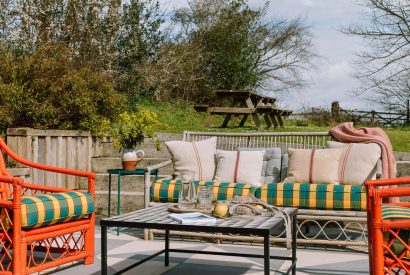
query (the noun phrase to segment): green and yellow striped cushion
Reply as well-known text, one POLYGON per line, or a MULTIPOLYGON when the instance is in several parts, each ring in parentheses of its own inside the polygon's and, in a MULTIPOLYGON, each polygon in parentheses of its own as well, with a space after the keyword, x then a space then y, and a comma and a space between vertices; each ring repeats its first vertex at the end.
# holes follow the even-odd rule
POLYGON ((51 225, 64 222, 81 219, 89 214, 94 212, 94 200, 92 194, 87 192, 72 191, 70 192, 66 192, 22 197, 21 201, 22 203, 22 228, 24 229, 37 228, 42 226, 51 225))
POLYGON ((410 208, 392 205, 382 205, 382 219, 387 220, 393 220, 406 219, 410 219, 410 208))
MULTIPOLYGON (((194 183, 196 186, 201 185, 213 186, 213 191, 214 199, 221 200, 230 200, 236 195, 247 195, 251 194, 254 195, 255 191, 254 187, 250 184, 236 183, 221 182, 205 181, 195 181, 194 183)), ((160 180, 151 185, 151 201, 158 202, 177 202, 181 183, 180 180, 164 180, 160 180)))
POLYGON ((304 209, 342 210, 349 211, 366 211, 366 192, 363 186, 340 185, 324 184, 298 183, 271 183, 264 185, 256 191, 256 197, 272 205, 278 206, 293 207, 304 209))
MULTIPOLYGON (((382 220, 395 220, 410 219, 410 208, 392 205, 382 205, 382 220)), ((390 248, 395 255, 400 255, 405 249, 405 247, 399 240, 395 239, 390 247, 390 248)), ((401 229, 398 235, 402 240, 408 244, 410 243, 410 231, 407 229, 401 229)), ((389 232, 384 232, 383 235, 384 243, 387 245, 391 240, 395 236, 391 236, 389 232)), ((404 257, 408 259, 410 258, 410 251, 406 251, 404 257)))

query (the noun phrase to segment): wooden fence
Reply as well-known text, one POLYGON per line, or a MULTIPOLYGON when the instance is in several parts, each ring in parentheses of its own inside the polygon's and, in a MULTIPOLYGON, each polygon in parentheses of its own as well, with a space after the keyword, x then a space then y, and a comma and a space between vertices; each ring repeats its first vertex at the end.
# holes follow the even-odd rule
MULTIPOLYGON (((41 130, 26 128, 8 128, 6 135, 6 141, 9 147, 19 155, 31 161, 49 165, 75 169, 91 171, 91 158, 98 155, 98 144, 88 131, 69 130, 41 130)), ((76 177, 42 171, 37 169, 31 169, 30 176, 30 182, 44 184, 50 186, 69 188, 78 188, 80 180, 76 177)), ((19 167, 19 165, 8 158, 9 165, 19 167)))
POLYGON ((408 99, 407 104, 407 109, 402 112, 380 112, 372 110, 370 111, 356 110, 352 110, 342 109, 339 104, 339 102, 333 102, 331 112, 332 118, 337 121, 345 117, 350 119, 356 122, 366 122, 372 124, 381 124, 385 126, 402 125, 410 125, 410 102, 408 99))

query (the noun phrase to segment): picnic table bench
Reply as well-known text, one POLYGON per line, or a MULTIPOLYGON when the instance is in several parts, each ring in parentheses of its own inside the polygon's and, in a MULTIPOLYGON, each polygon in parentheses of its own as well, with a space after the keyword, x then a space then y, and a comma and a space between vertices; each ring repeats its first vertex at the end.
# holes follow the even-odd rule
POLYGON ((199 112, 207 112, 209 115, 205 123, 205 127, 209 127, 216 115, 224 115, 225 117, 221 127, 225 129, 233 116, 243 116, 238 126, 242 127, 250 116, 257 128, 262 128, 262 124, 260 122, 260 117, 263 117, 267 125, 267 129, 273 126, 275 128, 284 126, 282 117, 290 115, 293 111, 278 109, 275 104, 276 98, 271 97, 258 94, 251 91, 237 90, 215 90, 216 97, 212 105, 198 105, 194 106, 194 109, 199 112))

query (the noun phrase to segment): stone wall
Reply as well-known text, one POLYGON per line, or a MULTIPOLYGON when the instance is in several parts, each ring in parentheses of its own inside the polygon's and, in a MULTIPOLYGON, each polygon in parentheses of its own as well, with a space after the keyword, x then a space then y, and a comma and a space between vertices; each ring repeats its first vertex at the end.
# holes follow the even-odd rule
MULTIPOLYGON (((108 169, 122 168, 121 155, 118 149, 113 146, 111 140, 108 140, 100 142, 100 149, 98 157, 93 157, 91 161, 92 172, 97 173, 96 183, 97 205, 97 212, 106 215, 108 210, 108 188, 109 176, 107 172, 108 169)), ((144 176, 135 175, 121 176, 121 211, 125 213, 136 209, 143 208, 144 204, 144 176)), ((146 140, 142 147, 137 149, 143 149, 145 153, 145 159, 137 165, 140 169, 150 165, 159 163, 169 159, 170 155, 165 147, 164 142, 171 140, 182 140, 182 134, 165 134, 159 133, 158 135, 161 145, 161 149, 157 151, 156 143, 150 140, 146 140)), ((112 175, 111 209, 111 213, 115 215, 117 208, 117 175, 112 175)), ((173 170, 171 165, 170 165, 159 170, 159 179, 171 175, 173 170)), ((156 180, 153 176, 151 180, 156 180)))

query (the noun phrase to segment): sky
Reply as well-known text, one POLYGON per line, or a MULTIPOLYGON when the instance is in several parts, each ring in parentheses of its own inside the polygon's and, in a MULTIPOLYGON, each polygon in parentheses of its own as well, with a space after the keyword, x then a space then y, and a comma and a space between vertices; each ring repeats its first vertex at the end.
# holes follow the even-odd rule
MULTIPOLYGON (((275 95, 281 107, 298 110, 314 107, 330 108, 331 102, 339 100, 341 108, 350 109, 369 109, 373 108, 366 101, 354 95, 353 90, 360 85, 354 77, 354 67, 353 63, 356 59, 355 54, 365 47, 361 38, 348 36, 340 32, 341 28, 360 21, 366 8, 358 4, 360 0, 270 0, 270 6, 266 16, 277 18, 293 18, 301 16, 311 28, 313 48, 314 53, 320 56, 314 62, 315 68, 305 74, 311 84, 304 89, 275 95)), ((160 0, 161 4, 168 10, 187 6, 187 0, 160 0)), ((262 5, 266 1, 258 0, 250 0, 250 4, 255 6, 262 5)))

